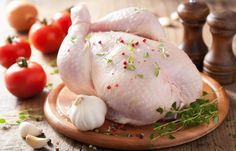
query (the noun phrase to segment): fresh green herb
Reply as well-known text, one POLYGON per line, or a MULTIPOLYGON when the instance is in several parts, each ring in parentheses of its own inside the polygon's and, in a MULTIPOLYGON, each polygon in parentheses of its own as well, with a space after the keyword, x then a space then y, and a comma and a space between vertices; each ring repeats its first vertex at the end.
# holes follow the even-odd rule
POLYGON ((26 118, 27 117, 23 114, 20 114, 19 117, 20 120, 25 120, 26 118))
POLYGON ((142 74, 137 74, 138 77, 142 79, 144 78, 144 75, 142 74))
POLYGON ((166 118, 171 117, 174 115, 171 111, 170 111, 166 113, 165 117, 168 117, 166 118))
POLYGON ((176 111, 177 109, 176 103, 175 101, 172 105, 172 110, 176 111))
MULTIPOLYGON (((205 99, 197 99, 196 101, 185 107, 180 110, 179 111, 176 107, 176 103, 174 103, 173 102, 171 111, 167 112, 165 116, 171 116, 175 115, 177 117, 176 120, 171 121, 163 124, 158 123, 154 124, 154 133, 151 134, 150 137, 152 140, 160 137, 166 135, 170 135, 177 131, 178 131, 184 128, 187 128, 204 124, 208 124, 210 122, 211 118, 215 124, 218 123, 219 118, 218 115, 218 108, 216 100, 210 102, 209 100, 205 99)), ((162 112, 162 109, 158 108, 156 112, 162 112)))
POLYGON ((127 69, 131 71, 135 71, 136 69, 135 63, 134 65, 135 60, 134 56, 129 56, 128 61, 127 69))
POLYGON ((52 72, 51 70, 51 75, 54 75, 59 73, 59 69, 56 67, 57 68, 53 68, 52 72))
POLYGON ((213 118, 214 124, 218 124, 219 120, 219 116, 217 115, 213 118))
POLYGON ((157 109, 155 110, 161 114, 164 112, 164 109, 160 107, 157 109))
POLYGON ((72 35, 74 36, 71 36, 70 40, 73 44, 75 42, 77 38, 76 35, 72 35))
POLYGON ((136 66, 133 64, 128 64, 127 67, 127 69, 131 71, 135 71, 136 70, 136 66))
POLYGON ((156 77, 158 77, 160 70, 160 68, 158 64, 156 62, 155 65, 155 69, 154 73, 156 77))
POLYGON ((134 11, 138 13, 145 10, 143 9, 145 8, 134 8, 134 11))
POLYGON ((0 118, 0 124, 2 124, 6 123, 6 120, 4 118, 0 118))
POLYGON ((98 53, 95 55, 100 57, 106 55, 103 53, 98 53))
POLYGON ((91 39, 92 35, 93 34, 89 34, 85 37, 85 41, 86 39, 87 41, 91 39))
POLYGON ((165 44, 161 43, 157 46, 160 48, 164 48, 164 45, 165 44))
POLYGON ((52 89, 53 88, 53 84, 52 83, 48 83, 45 87, 49 89, 52 89))
POLYGON ((50 66, 53 67, 57 67, 57 63, 56 59, 54 59, 50 61, 50 66))
POLYGON ((131 45, 128 45, 128 50, 132 52, 134 52, 135 48, 131 45))
POLYGON ((129 56, 128 61, 129 64, 134 64, 135 60, 134 56, 129 56))
POLYGON ((164 44, 162 43, 161 42, 158 46, 160 50, 159 50, 161 54, 164 58, 169 57, 169 55, 168 51, 164 48, 164 44))
POLYGON ((153 140, 155 138, 155 134, 153 133, 151 133, 150 136, 150 140, 153 140))
POLYGON ((21 122, 21 120, 17 120, 16 123, 16 124, 20 124, 21 122))
POLYGON ((143 55, 144 58, 149 58, 150 56, 148 52, 144 53, 144 57, 143 55))
POLYGON ((133 45, 134 40, 132 40, 129 42, 128 42, 127 46, 128 44, 128 49, 129 51, 134 52, 135 50, 134 46, 133 45))
POLYGON ((113 62, 113 61, 114 60, 105 58, 105 61, 106 59, 107 63, 109 63, 109 64, 113 62))

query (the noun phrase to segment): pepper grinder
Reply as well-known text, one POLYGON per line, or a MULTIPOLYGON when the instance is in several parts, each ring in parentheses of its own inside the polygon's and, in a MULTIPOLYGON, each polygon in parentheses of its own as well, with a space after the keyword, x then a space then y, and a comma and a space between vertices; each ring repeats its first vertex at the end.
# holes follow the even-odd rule
POLYGON ((213 39, 211 47, 211 49, 207 54, 204 60, 204 73, 205 73, 211 76, 217 80, 222 84, 229 84, 234 82, 236 77, 236 58, 233 53, 232 44, 233 36, 235 35, 236 31, 236 12, 230 11, 223 11, 225 12, 211 13, 207 18, 207 23, 209 24, 213 39))
POLYGON ((184 32, 183 41, 179 46, 179 48, 185 51, 191 59, 198 69, 200 71, 202 71, 203 67, 203 61, 204 57, 208 51, 208 49, 206 45, 203 40, 202 33, 202 28, 206 21, 206 17, 207 17, 209 13, 209 9, 205 2, 199 2, 191 1, 189 2, 183 3, 179 5, 177 11, 181 21, 184 27, 184 32))

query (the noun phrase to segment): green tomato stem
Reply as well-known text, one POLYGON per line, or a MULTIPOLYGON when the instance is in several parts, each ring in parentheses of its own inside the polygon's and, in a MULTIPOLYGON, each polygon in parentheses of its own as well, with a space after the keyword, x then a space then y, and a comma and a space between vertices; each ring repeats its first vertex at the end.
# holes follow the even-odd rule
POLYGON ((23 67, 27 68, 28 66, 28 64, 26 58, 22 57, 19 57, 16 62, 17 63, 19 67, 23 67))
POLYGON ((15 38, 15 36, 8 36, 7 39, 7 43, 8 41, 11 45, 12 44, 15 38))

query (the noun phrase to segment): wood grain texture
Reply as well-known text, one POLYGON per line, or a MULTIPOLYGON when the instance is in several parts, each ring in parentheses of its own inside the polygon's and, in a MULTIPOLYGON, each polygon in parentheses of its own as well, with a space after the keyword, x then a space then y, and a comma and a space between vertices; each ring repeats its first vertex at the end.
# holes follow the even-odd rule
MULTIPOLYGON (((236 123, 232 121, 236 116, 236 83, 230 85, 224 86, 229 97, 230 101, 230 110, 226 120, 221 126, 211 133, 193 142, 163 150, 161 151, 206 151, 204 150, 213 151, 236 151, 236 139, 231 136, 236 130, 236 123)), ((177 9, 177 5, 184 0, 86 0, 85 2, 88 6, 91 12, 93 20, 97 19, 111 11, 130 6, 139 6, 144 7, 157 14, 160 16, 168 16, 177 9)), ((6 90, 4 82, 4 75, 5 69, 0 66, 0 117, 4 117, 8 119, 13 118, 17 115, 17 111, 24 108, 42 108, 46 96, 48 92, 46 91, 41 95, 28 100, 22 101, 18 100, 6 90)), ((78 151, 82 150, 84 151, 93 150, 88 148, 88 146, 72 140, 56 132, 50 127, 46 121, 41 122, 37 122, 36 125, 44 129, 46 136, 52 139, 53 143, 59 142, 60 145, 55 145, 47 150, 54 150, 55 150, 56 146, 60 147, 60 151, 78 151)), ((18 133, 17 126, 15 126, 6 131, 0 129, 0 151, 23 151, 32 150, 23 140, 18 133)), ((40 18, 45 17, 49 18, 56 12, 77 3, 77 0, 50 0, 50 4, 47 0, 32 0, 32 2, 36 3, 40 13, 40 18)), ((51 60, 55 59, 55 55, 45 56, 39 53, 37 50, 33 49, 33 54, 32 59, 42 64, 47 73, 48 78, 48 82, 53 83, 55 87, 61 81, 58 75, 51 75, 52 68, 49 64, 51 60)), ((8 24, 6 20, 6 4, 11 0, 0 0, 0 39, 3 39, 7 35, 16 33, 8 24)), ((169 27, 165 28, 167 34, 171 41, 177 45, 182 41, 183 33, 182 25, 178 22, 174 22, 175 27, 169 27)), ((236 11, 236 0, 211 0, 207 1, 211 10, 230 9, 236 11)), ((203 37, 208 47, 210 47, 212 40, 208 25, 204 25, 203 32, 203 37)), ((236 54, 236 37, 234 37, 233 44, 234 53, 236 54)), ((108 151, 108 149, 99 148, 98 150, 104 151, 104 150, 108 151)), ((48 149, 42 149, 43 151, 48 149)))

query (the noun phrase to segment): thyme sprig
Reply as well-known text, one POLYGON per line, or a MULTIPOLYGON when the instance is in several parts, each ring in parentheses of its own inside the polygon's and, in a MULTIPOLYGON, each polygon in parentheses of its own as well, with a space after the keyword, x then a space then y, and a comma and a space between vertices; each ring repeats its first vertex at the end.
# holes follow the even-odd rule
MULTIPOLYGON (((150 134, 150 139, 153 140, 158 138, 162 136, 169 135, 169 138, 174 139, 173 133, 185 128, 188 128, 205 124, 209 124, 210 120, 213 120, 214 123, 217 124, 219 119, 218 114, 217 98, 216 100, 210 101, 208 99, 203 98, 199 99, 198 99, 187 106, 181 109, 176 108, 176 103, 175 101, 172 105, 171 111, 165 113, 165 109, 160 107, 155 111, 159 112, 161 114, 166 113, 165 116, 167 117, 171 116, 175 116, 177 118, 176 119, 163 124, 159 123, 159 122, 154 124, 154 129, 153 127, 154 133, 150 134)), ((204 93, 204 97, 206 95, 205 91, 204 93)))

